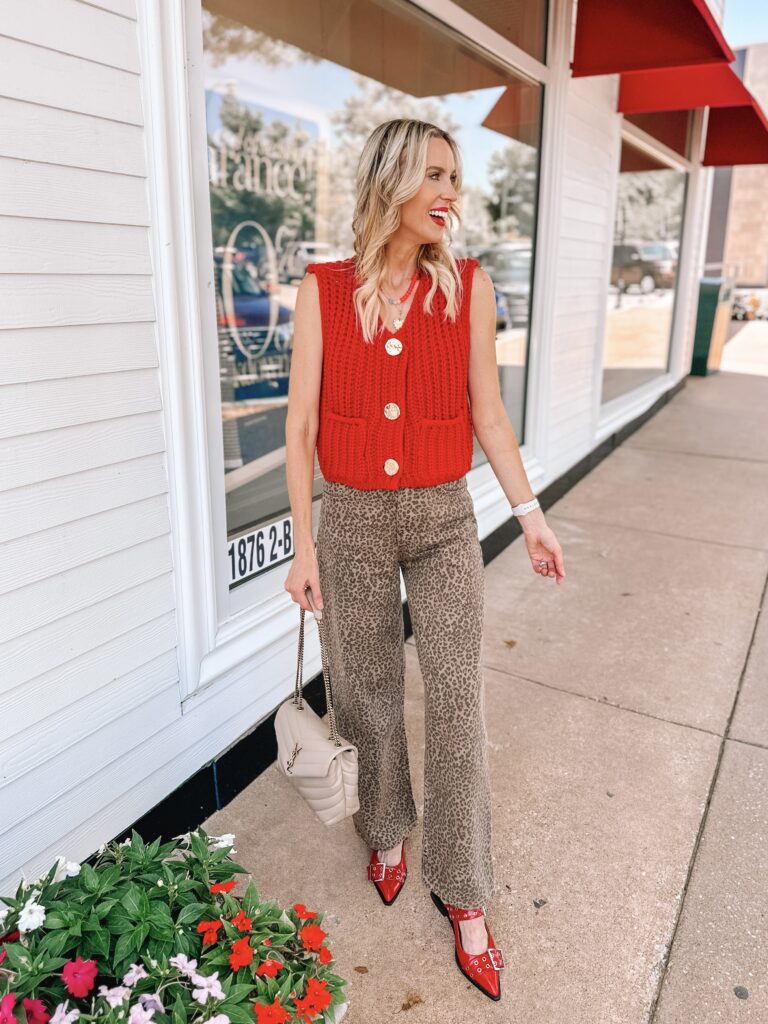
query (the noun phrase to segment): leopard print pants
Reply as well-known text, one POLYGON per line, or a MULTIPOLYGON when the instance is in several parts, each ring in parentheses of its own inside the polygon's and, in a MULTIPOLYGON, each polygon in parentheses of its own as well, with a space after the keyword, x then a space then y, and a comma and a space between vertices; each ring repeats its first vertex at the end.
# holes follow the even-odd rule
POLYGON ((413 830, 418 820, 411 784, 404 717, 405 664, 403 611, 400 594, 400 572, 402 568, 425 696, 425 759, 422 864, 422 880, 445 901, 463 907, 485 906, 494 896, 495 884, 492 857, 491 798, 481 654, 484 606, 484 567, 473 503, 465 476, 439 485, 419 488, 365 490, 324 480, 316 546, 324 610, 323 629, 339 734, 358 747, 360 809, 352 816, 356 831, 370 849, 390 849, 413 830))

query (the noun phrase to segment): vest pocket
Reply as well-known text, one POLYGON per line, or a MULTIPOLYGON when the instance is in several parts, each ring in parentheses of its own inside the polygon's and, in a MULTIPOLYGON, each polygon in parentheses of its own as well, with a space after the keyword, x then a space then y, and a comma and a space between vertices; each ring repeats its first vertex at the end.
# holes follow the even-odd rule
POLYGON ((329 410, 324 412, 321 418, 321 428, 318 434, 317 444, 318 460, 324 479, 346 482, 357 481, 363 471, 367 436, 367 423, 365 418, 343 416, 329 410))
MULTIPOLYGON (((467 461, 467 417, 461 412, 458 416, 446 419, 421 418, 418 430, 415 451, 416 471, 419 477, 430 482, 438 482, 444 478, 445 474, 461 471, 467 461)), ((471 461, 471 433, 469 439, 469 458, 471 461)))

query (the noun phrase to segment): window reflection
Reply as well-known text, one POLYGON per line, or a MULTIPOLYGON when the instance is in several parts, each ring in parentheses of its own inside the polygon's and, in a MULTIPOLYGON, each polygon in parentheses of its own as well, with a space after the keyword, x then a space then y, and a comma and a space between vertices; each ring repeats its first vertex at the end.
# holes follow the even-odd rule
POLYGON ((687 174, 672 168, 623 139, 615 216, 614 239, 605 335, 602 401, 606 402, 641 385, 667 370, 687 174))
MULTIPOLYGON (((463 224, 453 242, 456 256, 476 256, 494 280, 497 303, 497 353, 502 394, 519 440, 523 441, 529 305, 537 197, 541 88, 489 59, 458 33, 407 4, 371 0, 255 5, 245 0, 205 0, 203 16, 209 183, 214 246, 213 258, 225 456, 228 537, 289 509, 284 467, 284 433, 296 289, 309 263, 351 257, 356 164, 365 139, 378 123, 405 115, 431 121, 454 133, 464 155, 463 224)), ((476 442, 473 465, 486 461, 476 442)), ((318 469, 314 493, 320 494, 321 480, 318 469)))

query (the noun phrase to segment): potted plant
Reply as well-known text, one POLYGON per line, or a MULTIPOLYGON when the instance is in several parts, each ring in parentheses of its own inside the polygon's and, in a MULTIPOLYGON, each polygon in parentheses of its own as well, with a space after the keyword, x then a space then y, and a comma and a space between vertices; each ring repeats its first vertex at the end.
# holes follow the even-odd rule
POLYGON ((102 845, 92 866, 58 859, 46 876, 33 883, 22 880, 14 897, 0 897, 0 1024, 71 1024, 95 1021, 111 1024, 271 1024, 337 1024, 346 1013, 345 980, 331 971, 333 960, 322 925, 323 916, 298 903, 287 909, 262 898, 250 878, 240 896, 232 892, 245 869, 231 860, 234 836, 209 836, 200 828, 163 844, 159 838, 147 845, 135 830, 127 841, 102 845))

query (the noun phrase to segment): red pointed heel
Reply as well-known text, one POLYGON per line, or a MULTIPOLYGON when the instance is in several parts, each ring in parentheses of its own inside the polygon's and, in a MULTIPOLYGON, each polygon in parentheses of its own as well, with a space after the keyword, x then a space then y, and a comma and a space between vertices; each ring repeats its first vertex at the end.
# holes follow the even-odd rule
POLYGON ((368 878, 373 882, 376 889, 385 905, 390 906, 396 899, 407 877, 407 869, 405 853, 405 840, 403 841, 400 861, 395 865, 387 865, 378 859, 376 848, 371 851, 371 856, 367 871, 368 878))
POLYGON ((444 903, 434 891, 430 891, 431 898, 440 912, 449 919, 453 927, 455 944, 455 958, 458 967, 471 983, 487 996, 495 1001, 501 999, 500 971, 504 966, 501 950, 494 946, 494 941, 486 921, 485 925, 486 929, 488 947, 485 952, 478 954, 469 954, 462 948, 459 921, 484 916, 483 908, 460 908, 453 905, 444 903))

